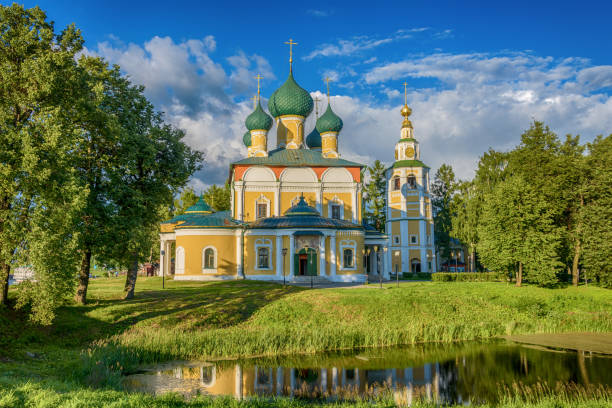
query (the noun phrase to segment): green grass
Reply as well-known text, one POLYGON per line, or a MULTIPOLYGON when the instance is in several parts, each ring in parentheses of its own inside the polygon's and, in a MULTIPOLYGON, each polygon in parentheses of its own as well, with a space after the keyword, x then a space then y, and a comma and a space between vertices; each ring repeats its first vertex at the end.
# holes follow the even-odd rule
MULTIPOLYGON (((26 378, 33 382, 20 387, 41 387, 42 393, 58 389, 59 384, 80 384, 70 394, 106 392, 79 388, 86 384, 119 388, 121 374, 132 371, 140 364, 176 359, 195 359, 333 350, 359 347, 481 339, 514 334, 570 332, 612 332, 612 291, 594 287, 546 289, 529 286, 518 288, 502 283, 475 283, 417 282, 385 285, 385 289, 370 288, 313 290, 252 281, 214 282, 191 282, 167 281, 165 290, 161 289, 161 278, 139 278, 135 300, 121 301, 123 278, 102 278, 91 281, 88 306, 63 306, 51 328, 31 327, 21 313, 3 311, 0 315, 0 373, 20 381, 26 378), (26 352, 37 354, 32 359, 26 352)), ((11 388, 1 381, 0 401, 10 397, 11 388)), ((151 397, 122 394, 127 398, 146 400, 151 397)))

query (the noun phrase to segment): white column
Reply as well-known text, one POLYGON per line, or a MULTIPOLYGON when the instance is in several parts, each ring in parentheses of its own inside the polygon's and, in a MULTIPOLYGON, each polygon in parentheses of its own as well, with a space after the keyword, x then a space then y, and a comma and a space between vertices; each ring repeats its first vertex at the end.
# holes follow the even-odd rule
POLYGON ((283 376, 284 378, 283 372, 283 368, 278 366, 276 376, 276 393, 277 395, 281 395, 283 390, 283 376))
POLYGON ((164 256, 165 250, 165 242, 164 240, 160 238, 160 253, 159 272, 159 276, 164 276, 166 268, 165 267, 165 254, 164 256))
POLYGON ((336 276, 336 268, 337 264, 336 253, 336 238, 333 234, 330 238, 330 275, 332 278, 336 276))
POLYGON ((321 389, 321 393, 323 394, 327 389, 327 370, 326 368, 322 368, 321 371, 321 385, 320 383, 321 389))
POLYGON ((165 263, 164 268, 165 266, 166 275, 170 275, 172 271, 171 270, 171 263, 172 253, 171 255, 172 244, 170 241, 166 240, 164 245, 165 251, 165 263))
POLYGON ((237 202, 237 219, 242 221, 243 219, 243 188, 242 184, 238 186, 237 187, 237 198, 236 196, 237 202))
POLYGON ((390 251, 386 248, 383 248, 381 259, 381 266, 384 280, 385 279, 390 279, 389 269, 387 265, 387 253, 390 251))
POLYGON ((322 276, 326 276, 325 263, 325 246, 326 236, 324 235, 320 237, 319 250, 319 258, 320 263, 319 268, 319 275, 322 276))
POLYGON ((358 202, 357 197, 358 189, 358 185, 356 182, 353 190, 351 200, 352 198, 352 220, 353 224, 358 222, 357 216, 358 212, 357 203, 358 202))
POLYGON ((295 245, 295 239, 292 233, 290 236, 290 246, 288 255, 290 260, 289 276, 292 277, 294 276, 294 265, 295 245))
POLYGON ((281 214, 280 210, 281 211, 280 207, 281 203, 280 182, 277 182, 277 184, 275 194, 275 208, 274 215, 276 216, 280 216, 281 214))
POLYGON ((277 279, 282 279, 282 270, 283 266, 282 261, 282 236, 277 234, 276 239, 276 275, 277 279))
POLYGON ((377 275, 378 273, 378 254, 375 252, 373 247, 371 247, 371 253, 369 254, 373 255, 370 257, 371 263, 371 270, 373 275, 377 275))
POLYGON ((319 181, 318 186, 316 192, 316 206, 317 212, 318 210, 320 214, 323 215, 322 206, 323 206, 322 199, 323 196, 322 191, 322 183, 320 182, 319 181))
POLYGON ((334 367, 332 369, 332 390, 335 391, 338 386, 338 368, 334 367))
POLYGON ((236 275, 236 279, 239 279, 243 273, 242 255, 243 251, 243 247, 244 243, 243 238, 242 231, 237 231, 236 240, 236 262, 237 268, 236 275))
POLYGON ((243 394, 242 389, 242 369, 240 365, 235 365, 235 396, 238 400, 242 399, 243 394))

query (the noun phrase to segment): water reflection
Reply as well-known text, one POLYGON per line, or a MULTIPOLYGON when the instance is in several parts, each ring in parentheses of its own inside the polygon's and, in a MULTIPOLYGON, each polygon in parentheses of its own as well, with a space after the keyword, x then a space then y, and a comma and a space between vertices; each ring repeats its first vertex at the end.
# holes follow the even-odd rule
POLYGON ((347 399, 376 397, 382 393, 391 393, 397 402, 408 405, 417 400, 433 401, 444 404, 449 403, 492 402, 498 400, 500 387, 518 382, 525 384, 548 384, 553 387, 556 382, 612 385, 612 359, 578 352, 556 353, 507 344, 470 345, 425 347, 366 350, 356 353, 340 353, 320 355, 248 360, 230 363, 171 363, 155 367, 125 378, 129 389, 158 394, 170 391, 180 393, 188 397, 200 394, 217 395, 231 395, 239 399, 251 396, 288 396, 304 398, 347 399))

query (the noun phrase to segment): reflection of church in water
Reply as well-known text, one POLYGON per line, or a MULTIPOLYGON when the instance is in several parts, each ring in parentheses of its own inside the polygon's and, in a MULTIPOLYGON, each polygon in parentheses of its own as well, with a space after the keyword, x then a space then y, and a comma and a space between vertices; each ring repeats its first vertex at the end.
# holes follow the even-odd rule
POLYGON ((309 398, 332 398, 347 399, 369 397, 374 397, 383 392, 391 392, 397 402, 408 403, 418 399, 441 401, 447 400, 444 395, 449 383, 456 378, 453 368, 437 363, 430 363, 420 366, 397 369, 374 369, 333 367, 312 369, 304 368, 235 365, 226 367, 221 367, 211 364, 180 366, 158 371, 151 375, 141 375, 133 376, 130 386, 141 391, 156 393, 162 393, 169 390, 180 393, 187 397, 196 395, 231 396, 240 399, 252 396, 285 396, 309 398))

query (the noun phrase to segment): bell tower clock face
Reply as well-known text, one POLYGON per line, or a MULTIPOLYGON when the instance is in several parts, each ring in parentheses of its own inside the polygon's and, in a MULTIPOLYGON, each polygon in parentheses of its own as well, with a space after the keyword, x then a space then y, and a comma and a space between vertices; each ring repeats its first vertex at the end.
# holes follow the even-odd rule
POLYGON ((406 151, 406 154, 407 158, 412 159, 414 158, 415 152, 414 148, 412 147, 407 147, 405 153, 406 151))

